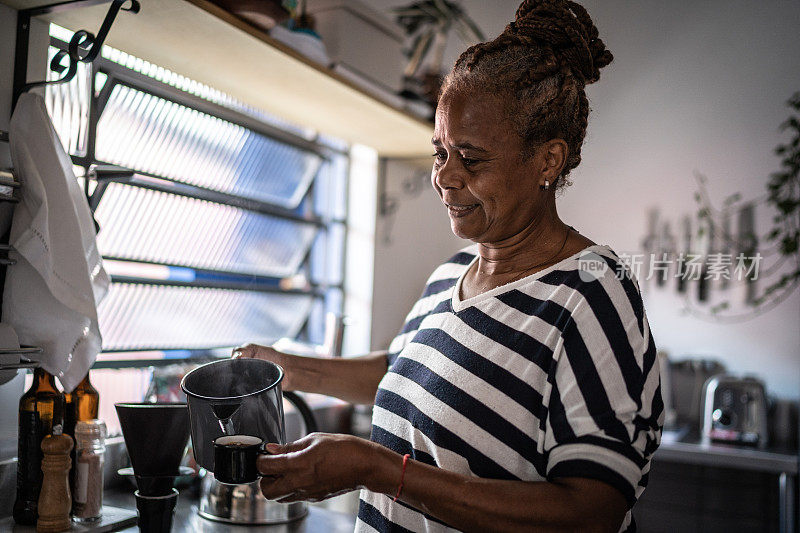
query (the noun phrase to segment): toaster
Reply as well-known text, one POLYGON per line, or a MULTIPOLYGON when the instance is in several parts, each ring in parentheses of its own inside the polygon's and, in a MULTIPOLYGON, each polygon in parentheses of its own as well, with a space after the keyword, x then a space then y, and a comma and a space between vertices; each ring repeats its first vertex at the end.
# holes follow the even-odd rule
POLYGON ((739 377, 728 374, 720 374, 711 377, 704 383, 703 424, 702 439, 704 443, 723 442, 764 448, 767 444, 767 406, 764 382, 752 377, 739 377))

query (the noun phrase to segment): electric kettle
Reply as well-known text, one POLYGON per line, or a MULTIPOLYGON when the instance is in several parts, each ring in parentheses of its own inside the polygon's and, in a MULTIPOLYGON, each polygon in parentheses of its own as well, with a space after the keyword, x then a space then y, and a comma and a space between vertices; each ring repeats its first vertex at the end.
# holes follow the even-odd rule
POLYGON ((180 385, 187 397, 191 428, 192 444, 196 463, 208 471, 202 481, 199 514, 204 518, 234 524, 274 524, 287 522, 305 516, 308 510, 304 501, 284 504, 268 500, 261 494, 258 481, 240 485, 229 485, 218 482, 214 477, 214 440, 225 435, 249 435, 259 437, 265 442, 285 444, 285 425, 282 401, 284 397, 296 407, 303 419, 307 432, 316 431, 316 423, 309 407, 299 396, 291 392, 282 393, 280 384, 283 377, 283 368, 273 363, 258 359, 222 359, 203 365, 187 373, 180 385))

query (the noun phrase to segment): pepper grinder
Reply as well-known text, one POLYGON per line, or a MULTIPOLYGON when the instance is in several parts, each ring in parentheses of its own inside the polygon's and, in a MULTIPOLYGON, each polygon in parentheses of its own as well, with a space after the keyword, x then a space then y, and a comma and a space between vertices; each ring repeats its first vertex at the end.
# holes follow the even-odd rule
POLYGON ((53 533, 71 530, 70 513, 72 502, 69 486, 69 472, 71 465, 70 453, 73 447, 72 437, 62 434, 63 430, 62 425, 55 425, 53 429, 53 434, 44 438, 41 444, 41 448, 43 452, 42 466, 43 476, 42 486, 38 502, 38 518, 35 531, 43 533, 53 533))

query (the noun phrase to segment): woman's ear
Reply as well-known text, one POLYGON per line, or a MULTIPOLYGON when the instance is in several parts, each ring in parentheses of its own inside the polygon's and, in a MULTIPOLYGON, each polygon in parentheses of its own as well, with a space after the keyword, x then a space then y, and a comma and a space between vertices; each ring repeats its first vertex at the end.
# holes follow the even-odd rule
POLYGON ((541 168, 542 178, 548 180, 551 184, 556 182, 564 167, 569 150, 566 142, 562 139, 551 139, 543 144, 540 148, 540 153, 542 156, 542 164, 541 168))

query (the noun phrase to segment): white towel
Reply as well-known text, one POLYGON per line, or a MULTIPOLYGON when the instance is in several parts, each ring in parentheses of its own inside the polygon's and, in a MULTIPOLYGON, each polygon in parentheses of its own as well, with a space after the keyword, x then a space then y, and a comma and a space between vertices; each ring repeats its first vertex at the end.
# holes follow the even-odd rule
POLYGON ((71 392, 89 370, 102 346, 97 317, 97 305, 108 291, 109 277, 103 269, 100 255, 96 247, 94 223, 87 201, 74 175, 70 158, 64 151, 50 120, 42 97, 33 93, 26 93, 20 97, 11 120, 9 133, 11 155, 17 177, 21 184, 21 199, 14 212, 10 237, 11 257, 17 260, 17 264, 8 268, 2 305, 3 321, 13 326, 21 344, 40 346, 44 351, 38 358, 42 367, 59 378, 66 392, 71 392))

